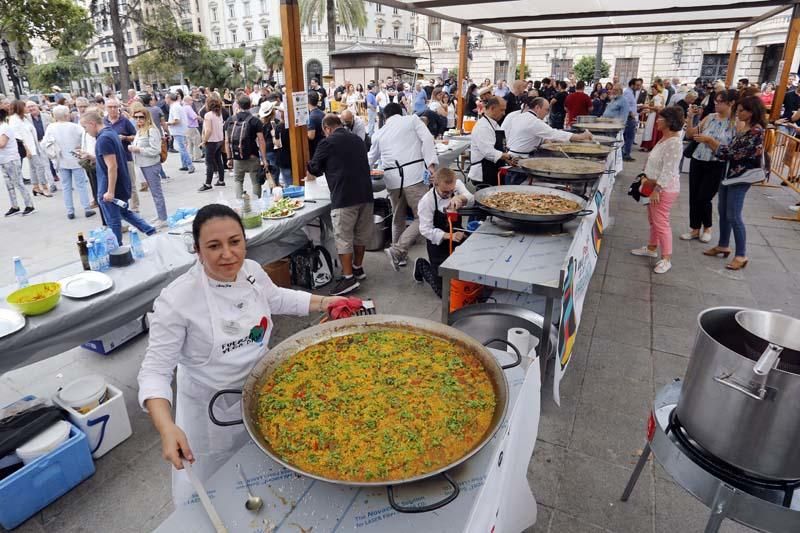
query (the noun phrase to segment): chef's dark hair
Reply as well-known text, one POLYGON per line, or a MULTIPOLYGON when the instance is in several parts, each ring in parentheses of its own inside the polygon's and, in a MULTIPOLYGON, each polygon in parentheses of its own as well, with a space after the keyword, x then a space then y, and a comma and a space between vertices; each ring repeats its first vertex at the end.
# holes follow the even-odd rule
POLYGON ((399 115, 403 115, 403 110, 402 106, 398 103, 391 103, 386 105, 384 109, 384 114, 387 119, 392 116, 399 115))
POLYGON ((192 231, 195 251, 199 250, 200 244, 199 239, 202 226, 211 219, 218 218, 230 218, 236 221, 242 229, 242 234, 246 233, 241 219, 237 213, 230 207, 222 204, 208 204, 200 209, 196 215, 192 225, 192 231))

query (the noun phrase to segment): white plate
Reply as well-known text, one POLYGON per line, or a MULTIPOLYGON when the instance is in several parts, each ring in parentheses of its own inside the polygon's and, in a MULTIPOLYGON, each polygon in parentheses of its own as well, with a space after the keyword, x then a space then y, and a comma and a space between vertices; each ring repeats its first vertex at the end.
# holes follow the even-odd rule
POLYGON ((0 338, 10 335, 18 331, 24 327, 26 323, 25 317, 21 314, 13 310, 7 309, 0 309, 0 338))
POLYGON ((86 298, 97 294, 107 290, 113 287, 113 280, 107 275, 103 273, 94 271, 86 271, 66 278, 59 281, 62 287, 62 295, 72 298, 86 298))

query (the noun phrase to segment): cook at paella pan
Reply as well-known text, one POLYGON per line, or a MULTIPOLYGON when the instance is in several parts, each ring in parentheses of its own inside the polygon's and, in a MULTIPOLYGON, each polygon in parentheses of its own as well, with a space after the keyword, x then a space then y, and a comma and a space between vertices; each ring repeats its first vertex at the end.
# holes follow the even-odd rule
MULTIPOLYGON (((266 354, 273 329, 273 314, 304 315, 314 312, 326 312, 347 302, 346 298, 320 295, 277 287, 255 261, 246 259, 246 242, 241 219, 230 207, 212 203, 199 210, 193 223, 192 231, 197 258, 195 265, 165 288, 155 302, 150 324, 148 347, 138 376, 140 405, 148 412, 161 437, 163 457, 174 466, 172 479, 173 497, 177 506, 191 499, 193 489, 183 468, 182 459, 191 462, 196 476, 205 481, 237 450, 249 440, 244 428, 221 428, 211 423, 207 414, 207 407, 212 396, 219 389, 241 387, 251 368, 266 354), (177 390, 174 420, 172 413, 172 380, 177 367, 177 390)), ((217 402, 217 412, 222 416, 238 415, 241 410, 240 399, 226 401, 230 396, 217 402)))

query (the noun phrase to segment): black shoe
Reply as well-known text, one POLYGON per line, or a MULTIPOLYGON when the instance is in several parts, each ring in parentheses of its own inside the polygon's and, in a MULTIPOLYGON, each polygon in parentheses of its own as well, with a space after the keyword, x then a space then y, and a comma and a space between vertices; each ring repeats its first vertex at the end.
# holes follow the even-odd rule
POLYGON ((178 150, 172 149, 168 149, 168 152, 171 153, 178 153, 178 150))
POLYGON ((399 272, 399 260, 392 251, 391 247, 384 250, 390 262, 391 266, 395 271, 399 272))
POLYGON ((25 216, 30 214, 34 212, 35 208, 31 206, 30 206, 28 207, 27 207, 23 210, 22 215, 25 216))
POLYGON ((188 167, 180 167, 179 170, 182 171, 187 171, 188 169, 188 167))
POLYGON ((415 260, 412 275, 415 282, 420 284, 424 281, 423 274, 423 264, 427 261, 421 257, 415 260))
POLYGON ((360 286, 359 282, 354 277, 346 278, 342 277, 337 283, 335 287, 328 293, 332 296, 337 296, 341 295, 346 294, 355 290, 360 286))
POLYGON ((16 207, 11 207, 5 214, 4 216, 7 217, 20 213, 20 208, 16 207))
POLYGON ((226 185, 224 181, 217 180, 214 184, 214 186, 224 186, 226 185))
POLYGON ((26 185, 30 185, 32 180, 28 179, 23 178, 23 183, 26 185))
POLYGON ((367 277, 363 268, 364 267, 353 267, 352 272, 353 272, 353 276, 358 280, 363 280, 367 277))
POLYGON ((631 162, 636 160, 635 159, 629 156, 627 157, 623 157, 623 160, 627 162, 631 162))
POLYGON ((75 214, 73 213, 68 213, 67 216, 67 218, 71 220, 75 219, 75 214))
POLYGON ((208 191, 213 189, 213 187, 209 185, 205 184, 203 184, 198 190, 198 192, 203 192, 208 191))
POLYGON ((85 213, 85 217, 88 218, 89 218, 96 215, 96 212, 92 210, 86 210, 85 213))

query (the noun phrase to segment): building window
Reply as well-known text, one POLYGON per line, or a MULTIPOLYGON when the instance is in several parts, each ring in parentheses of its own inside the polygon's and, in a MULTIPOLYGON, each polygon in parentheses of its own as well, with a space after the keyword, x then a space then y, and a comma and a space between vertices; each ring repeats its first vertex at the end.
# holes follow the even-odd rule
POLYGON ((249 16, 250 14, 250 3, 248 2, 243 2, 243 11, 245 16, 249 16))
POLYGON ((212 21, 218 21, 217 9, 218 8, 214 7, 212 8, 211 9, 211 15, 212 21))
POLYGON ((393 7, 393 14, 397 15, 398 13, 399 15, 399 10, 396 6, 394 9, 393 7))
POLYGON ((364 28, 358 28, 358 33, 359 37, 363 37, 365 36, 365 32, 364 28))
POLYGON ((137 52, 140 53, 144 52, 145 48, 145 46, 143 45, 139 45, 137 48, 137 52))
POLYGON ((112 62, 116 61, 114 51, 109 51, 108 53, 109 61, 112 62))
POLYGON ((252 41, 253 39, 253 33, 251 29, 248 29, 247 32, 247 39, 248 41, 252 41))
POLYGON ((724 79, 727 73, 728 60, 729 58, 728 54, 703 54, 700 77, 705 81, 711 81, 720 79, 724 79))
POLYGON ((144 40, 143 39, 143 32, 141 28, 137 28, 136 33, 137 39, 140 41, 144 40))
POLYGON ((428 40, 435 41, 441 41, 441 20, 437 18, 429 18, 428 27, 428 40))
POLYGON ((375 5, 375 12, 378 13, 382 12, 382 5, 377 3, 375 5))
POLYGON ((341 25, 337 24, 336 27, 336 34, 339 35, 341 34, 341 25))
POLYGON ((377 27, 376 28, 376 37, 378 38, 382 38, 382 28, 383 27, 379 26, 377 27))
POLYGON ((229 17, 234 18, 235 18, 235 9, 233 4, 232 4, 230 5, 229 6, 229 17))
POLYGON ((266 0, 260 0, 260 11, 261 13, 265 13, 267 10, 267 4, 266 0))
POLYGON ((125 33, 125 41, 126 43, 130 43, 132 39, 132 36, 130 31, 129 31, 125 33))
POLYGON ((220 44, 221 39, 220 32, 215 30, 214 35, 215 44, 220 44))
POLYGON ((106 53, 105 51, 101 53, 101 58, 103 62, 107 62, 108 61, 107 56, 107 51, 106 53))
POLYGON ((236 44, 238 40, 236 30, 232 30, 231 33, 231 39, 234 44, 236 44))
POLYGON ((182 22, 181 26, 184 31, 191 32, 193 31, 193 24, 191 20, 187 20, 182 22))
POLYGON ((128 53, 128 57, 132 57, 133 56, 135 52, 133 48, 129 48, 127 52, 128 53))
POLYGON ((99 73, 99 66, 96 62, 94 65, 95 73, 99 73))
POLYGON ((395 27, 394 29, 393 27, 393 38, 395 39, 399 39, 399 28, 395 27))

